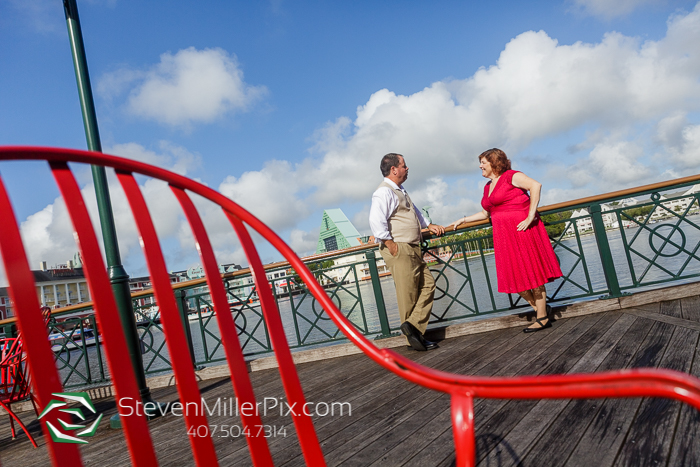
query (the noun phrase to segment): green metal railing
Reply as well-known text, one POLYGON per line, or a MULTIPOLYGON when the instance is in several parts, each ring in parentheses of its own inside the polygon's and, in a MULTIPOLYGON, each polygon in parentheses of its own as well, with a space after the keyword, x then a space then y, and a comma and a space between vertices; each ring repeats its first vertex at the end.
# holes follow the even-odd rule
MULTIPOLYGON (((700 274, 700 192, 685 194, 689 188, 700 182, 699 176, 544 207, 540 211, 565 276, 547 285, 548 296, 552 303, 564 304, 584 299, 615 298, 630 292, 697 280, 700 274)), ((481 222, 424 242, 423 249, 437 285, 431 324, 449 323, 500 312, 517 312, 528 305, 516 294, 498 294, 497 290, 491 231, 487 222, 481 222)), ((307 263, 338 307, 363 334, 379 338, 396 335, 400 324, 394 287, 373 244, 309 258, 307 263)), ((97 331, 93 341, 86 339, 90 330, 98 330, 92 310, 87 306, 54 313, 50 326, 52 337, 61 337, 62 343, 53 349, 66 387, 83 387, 108 383, 109 376, 97 331)), ((267 266, 267 271, 287 332, 291 348, 310 348, 344 340, 342 335, 286 263, 267 266)), ((174 285, 195 366, 199 368, 223 363, 225 358, 210 296, 203 280, 174 285)), ((249 272, 244 270, 223 275, 229 302, 244 353, 251 359, 273 351, 249 272)), ((156 304, 151 294, 139 293, 132 296, 145 374, 162 374, 172 371, 156 304)), ((15 331, 12 323, 6 320, 0 331, 12 336, 15 331)))

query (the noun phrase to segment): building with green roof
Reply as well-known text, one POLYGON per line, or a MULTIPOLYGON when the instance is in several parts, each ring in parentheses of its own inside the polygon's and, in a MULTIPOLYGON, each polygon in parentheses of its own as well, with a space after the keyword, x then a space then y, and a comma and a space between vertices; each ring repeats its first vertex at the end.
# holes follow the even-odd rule
POLYGON ((316 254, 339 250, 361 245, 361 236, 355 227, 346 216, 341 209, 327 209, 323 214, 316 254))

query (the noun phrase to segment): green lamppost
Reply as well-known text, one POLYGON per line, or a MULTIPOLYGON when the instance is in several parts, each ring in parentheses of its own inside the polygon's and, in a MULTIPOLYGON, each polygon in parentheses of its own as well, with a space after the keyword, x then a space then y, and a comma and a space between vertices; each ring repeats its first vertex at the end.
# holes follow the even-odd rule
MULTIPOLYGON (((152 402, 150 391, 147 386, 141 353, 141 349, 135 319, 129 286, 129 277, 121 263, 114 220, 105 168, 100 166, 92 166, 92 173, 95 189, 109 275, 117 305, 141 397, 143 402, 152 402)), ((63 0, 82 112, 88 147, 89 151, 102 152, 96 116, 76 1, 77 0, 63 0)), ((111 427, 116 428, 121 426, 117 415, 111 421, 111 427)))

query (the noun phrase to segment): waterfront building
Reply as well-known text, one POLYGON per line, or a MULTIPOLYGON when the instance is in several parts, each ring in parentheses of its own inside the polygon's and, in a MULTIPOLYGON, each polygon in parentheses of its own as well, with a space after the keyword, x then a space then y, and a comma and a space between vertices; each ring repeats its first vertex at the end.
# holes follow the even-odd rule
MULTIPOLYGON (((152 285, 150 276, 144 276, 142 277, 129 278, 129 287, 131 294, 145 290, 151 289, 152 285)), ((155 297, 151 294, 150 296, 135 298, 134 303, 134 307, 142 307, 155 304, 155 297)), ((181 274, 171 272, 169 275, 171 284, 174 284, 185 280, 185 276, 181 274)))
POLYGON ((316 254, 339 250, 361 245, 360 240, 361 236, 355 227, 341 209, 329 209, 324 211, 321 224, 316 252, 316 254))
MULTIPOLYGON (((617 209, 627 207, 632 207, 639 202, 633 198, 627 198, 613 203, 601 205, 602 215, 602 219, 605 229, 618 228, 619 224, 617 220, 617 216, 615 212, 609 212, 617 209)), ((574 210, 570 218, 575 220, 577 229, 579 234, 590 233, 593 231, 593 224, 592 219, 589 214, 588 210, 582 208, 578 210, 574 210)), ((572 221, 565 232, 565 236, 574 235, 574 227, 572 221)), ((623 227, 628 228, 634 224, 632 221, 623 220, 623 227)))
MULTIPOLYGON (((252 276, 245 276, 240 278, 236 278, 229 280, 229 284, 232 291, 239 298, 244 300, 251 296, 251 300, 257 300, 257 294, 252 276)), ((276 270, 271 272, 267 272, 266 276, 270 284, 274 285, 274 294, 281 295, 288 293, 290 289, 290 281, 293 271, 291 270, 276 270)))
MULTIPOLYGON (((328 209, 323 213, 316 253, 319 254, 341 250, 374 242, 374 237, 368 236, 362 236, 341 209, 328 209)), ((366 256, 362 253, 333 258, 334 268, 324 273, 326 277, 335 282, 355 282, 355 275, 349 270, 351 264, 366 261, 366 256)), ((370 280, 369 267, 365 262, 357 270, 357 280, 370 280)), ((377 265, 380 275, 390 274, 383 260, 378 254, 377 265)))
POLYGON ((2 287, 0 290, 0 319, 5 319, 9 317, 7 314, 7 308, 10 306, 9 291, 7 287, 2 287))
MULTIPOLYGON (((668 210, 680 213, 685 212, 693 203, 696 199, 694 195, 700 191, 700 184, 697 184, 685 190, 674 193, 669 193, 660 195, 660 204, 665 208, 657 207, 653 212, 650 219, 653 221, 659 220, 671 216, 668 210)), ((697 201, 691 211, 697 211, 699 208, 697 201)))

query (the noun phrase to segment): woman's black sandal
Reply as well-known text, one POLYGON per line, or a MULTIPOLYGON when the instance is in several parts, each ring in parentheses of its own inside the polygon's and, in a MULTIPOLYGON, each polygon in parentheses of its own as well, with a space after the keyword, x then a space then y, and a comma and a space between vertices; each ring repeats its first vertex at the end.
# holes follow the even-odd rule
POLYGON ((551 327, 551 321, 546 315, 545 317, 536 319, 536 324, 537 322, 540 326, 541 327, 533 328, 528 327, 523 329, 523 333, 528 333, 535 332, 551 327), (543 324, 543 320, 547 320, 547 324, 543 324))

